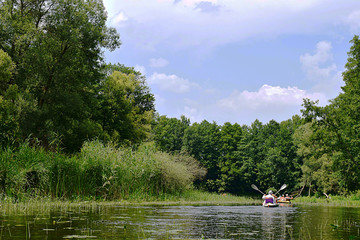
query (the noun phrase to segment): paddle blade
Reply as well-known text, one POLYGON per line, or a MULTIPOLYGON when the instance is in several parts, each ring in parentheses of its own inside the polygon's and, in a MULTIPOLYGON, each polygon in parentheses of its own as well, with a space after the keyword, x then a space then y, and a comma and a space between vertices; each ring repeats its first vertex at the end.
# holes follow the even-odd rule
POLYGON ((254 190, 258 191, 263 194, 265 194, 260 190, 258 189, 256 185, 252 184, 251 186, 254 190))
POLYGON ((288 186, 285 184, 283 184, 279 190, 275 193, 275 195, 281 191, 282 190, 286 188, 288 186))

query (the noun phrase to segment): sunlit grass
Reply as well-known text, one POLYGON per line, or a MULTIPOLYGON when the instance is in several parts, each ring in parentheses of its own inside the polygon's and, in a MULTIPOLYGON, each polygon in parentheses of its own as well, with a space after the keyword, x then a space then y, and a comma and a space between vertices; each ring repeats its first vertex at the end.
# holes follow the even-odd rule
POLYGON ((293 200, 292 202, 298 204, 305 204, 320 205, 337 206, 360 207, 360 191, 358 191, 354 193, 346 196, 329 196, 329 198, 323 197, 313 197, 315 196, 307 197, 300 197, 293 200))
POLYGON ((176 196, 191 188, 194 180, 205 175, 205 171, 194 158, 184 155, 174 155, 158 152, 152 144, 144 144, 135 149, 131 148, 118 148, 103 145, 99 140, 85 143, 79 154, 68 156, 60 153, 48 152, 40 147, 31 147, 26 143, 15 150, 8 149, 0 151, 0 198, 10 198, 15 202, 26 201, 30 198, 45 197, 67 200, 95 200, 99 199, 108 200, 135 200, 142 201, 165 200, 170 196, 176 196))
POLYGON ((149 199, 149 201, 143 201, 138 198, 127 200, 110 201, 108 200, 93 200, 85 201, 81 199, 69 200, 61 200, 48 197, 30 198, 25 201, 22 201, 14 203, 14 199, 8 198, 3 199, 0 203, 0 215, 19 214, 30 214, 33 212, 42 212, 44 213, 54 208, 60 209, 65 211, 72 209, 95 209, 99 206, 140 205, 249 205, 260 204, 262 200, 245 197, 240 197, 228 194, 222 194, 210 193, 197 190, 189 190, 180 195, 167 195, 162 198, 158 198, 154 197, 149 199))

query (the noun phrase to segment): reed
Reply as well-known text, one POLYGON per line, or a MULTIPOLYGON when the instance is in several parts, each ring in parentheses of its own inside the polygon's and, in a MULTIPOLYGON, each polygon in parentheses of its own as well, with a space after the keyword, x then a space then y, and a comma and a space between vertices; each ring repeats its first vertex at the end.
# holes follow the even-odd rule
POLYGON ((43 197, 48 197, 60 199, 72 199, 89 200, 104 199, 108 200, 115 199, 124 199, 145 201, 156 199, 164 200, 170 195, 177 195, 191 188, 194 180, 203 176, 207 173, 194 158, 183 155, 172 155, 156 151, 155 147, 151 144, 143 144, 136 149, 130 148, 116 148, 110 145, 104 145, 98 140, 84 143, 80 153, 70 156, 57 152, 49 152, 40 147, 31 147, 26 142, 16 150, 7 149, 0 151, 0 191, 2 198, 10 198, 15 202, 30 198, 43 197))
POLYGON ((309 197, 300 197, 293 200, 292 202, 298 204, 306 204, 317 205, 338 206, 359 207, 360 207, 360 191, 358 191, 348 195, 330 196, 330 198, 320 197, 322 198, 313 197, 315 196, 309 197))

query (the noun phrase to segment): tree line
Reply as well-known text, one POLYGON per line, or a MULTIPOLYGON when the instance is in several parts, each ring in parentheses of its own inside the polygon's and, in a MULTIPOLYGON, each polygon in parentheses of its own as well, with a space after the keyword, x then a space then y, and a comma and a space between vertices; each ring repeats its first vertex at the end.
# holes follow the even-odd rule
POLYGON ((26 138, 36 138, 49 148, 61 145, 63 150, 69 152, 78 151, 85 140, 96 137, 106 142, 110 141, 121 144, 138 143, 147 138, 154 110, 154 97, 146 83, 143 75, 132 68, 119 64, 106 64, 104 57, 104 49, 113 50, 121 46, 120 37, 116 30, 106 26, 106 13, 101 0, 84 1, 80 0, 1 0, 0 5, 0 88, 0 146, 11 146, 18 145, 26 138))
POLYGON ((265 124, 255 119, 251 126, 227 123, 220 125, 206 121, 190 125, 189 119, 183 116, 179 119, 159 116, 155 119, 153 137, 159 150, 173 153, 178 152, 186 152, 202 163, 208 170, 205 180, 199 184, 209 190, 242 194, 251 191, 250 184, 255 183, 264 188, 281 186, 284 182, 289 185, 288 190, 298 193, 305 189, 309 195, 314 193, 318 196, 325 194, 346 194, 360 190, 360 41, 358 36, 354 36, 343 75, 344 85, 341 93, 324 107, 318 106, 318 102, 304 99, 302 116, 296 115, 289 119, 279 123, 273 120, 265 124))
POLYGON ((24 141, 43 148, 50 152, 77 154, 87 141, 96 139, 116 147, 125 146, 135 149, 144 142, 154 142, 158 150, 174 156, 187 156, 200 162, 208 170, 205 177, 202 171, 194 181, 197 186, 212 191, 242 194, 251 192, 250 184, 255 183, 262 188, 277 187, 287 182, 289 191, 303 189, 311 194, 333 193, 345 194, 360 190, 360 41, 358 36, 354 36, 343 75, 344 85, 342 92, 325 107, 318 106, 316 102, 305 99, 301 116, 297 115, 279 123, 273 120, 265 124, 255 120, 250 126, 227 123, 220 125, 206 121, 191 124, 189 119, 182 115, 180 119, 157 115, 154 103, 155 99, 146 82, 146 77, 132 67, 128 67, 119 63, 111 64, 105 62, 104 51, 119 48, 121 44, 120 37, 116 30, 106 26, 106 12, 101 0, 0 0, 0 145, 3 153, 12 152, 16 155, 16 149, 22 149, 24 141))

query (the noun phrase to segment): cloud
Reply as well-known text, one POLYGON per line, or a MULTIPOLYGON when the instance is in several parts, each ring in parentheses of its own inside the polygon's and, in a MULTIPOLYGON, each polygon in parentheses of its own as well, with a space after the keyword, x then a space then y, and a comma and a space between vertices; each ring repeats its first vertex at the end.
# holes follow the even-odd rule
POLYGON ((178 1, 180 2, 184 5, 188 7, 197 7, 199 4, 206 3, 214 4, 218 2, 217 0, 181 0, 183 1, 178 1))
POLYGON ((190 119, 192 123, 196 122, 200 122, 205 119, 204 118, 201 112, 199 112, 199 109, 194 107, 189 106, 185 106, 183 110, 182 116, 183 115, 190 119))
POLYGON ((254 37, 273 38, 283 34, 294 34, 329 33, 334 25, 342 26, 349 23, 343 22, 346 17, 355 25, 359 13, 353 11, 355 5, 359 5, 358 0, 344 0, 340 2, 333 0, 304 0, 300 1, 278 0, 186 0, 179 1, 169 0, 139 0, 135 1, 121 0, 105 0, 104 3, 109 14, 110 23, 122 34, 123 42, 152 51, 165 48, 176 50, 192 47, 200 47, 208 48, 241 41, 254 37), (123 21, 119 25, 114 19, 118 18, 123 21), (124 17, 118 16, 119 11, 127 20, 123 22, 124 17), (329 8, 329 6, 336 6, 336 8, 329 8), (216 14, 212 14, 215 9, 216 14))
POLYGON ((345 23, 349 25, 352 31, 357 32, 360 28, 360 10, 357 10, 350 13, 349 14, 345 19, 345 23))
POLYGON ((303 70, 306 74, 308 79, 316 83, 311 89, 316 92, 321 92, 327 95, 328 98, 333 98, 338 95, 342 88, 340 88, 343 84, 341 72, 333 62, 332 48, 332 44, 326 41, 322 41, 317 43, 315 53, 312 55, 308 53, 300 56, 300 60, 303 70))
POLYGON ((119 13, 115 16, 113 17, 112 22, 113 25, 116 25, 127 20, 128 20, 128 16, 127 18, 123 12, 121 12, 119 13))
POLYGON ((219 12, 221 7, 218 5, 216 5, 210 2, 200 1, 202 2, 200 2, 196 5, 196 9, 199 9, 200 11, 209 13, 212 12, 219 12))
POLYGON ((249 125, 257 119, 265 123, 273 119, 279 122, 290 118, 296 114, 301 115, 302 104, 304 98, 308 98, 312 100, 319 100, 320 105, 324 105, 328 102, 324 94, 318 93, 311 93, 296 87, 291 87, 283 88, 279 86, 272 86, 265 84, 257 91, 242 91, 234 90, 228 97, 217 99, 204 95, 200 92, 201 97, 194 99, 182 99, 183 107, 178 106, 179 100, 174 103, 167 101, 167 112, 176 107, 176 112, 173 112, 173 116, 180 116, 183 114, 191 119, 191 122, 200 122, 205 119, 209 121, 215 121, 219 124, 229 122, 249 125))
POLYGON ((160 58, 151 58, 150 61, 150 67, 157 68, 159 68, 167 66, 169 63, 166 59, 160 58))
POLYGON ((308 78, 314 80, 321 80, 325 78, 329 78, 334 72, 337 68, 335 64, 331 63, 326 66, 320 67, 329 62, 334 59, 333 58, 331 50, 332 50, 332 46, 330 42, 322 41, 317 43, 316 47, 315 54, 312 55, 308 53, 300 56, 300 61, 302 65, 303 70, 307 75, 308 78))
POLYGON ((303 99, 308 98, 312 100, 319 100, 321 105, 325 105, 327 101, 325 95, 318 93, 310 93, 297 87, 291 87, 283 88, 279 86, 272 86, 264 84, 259 90, 254 92, 246 91, 241 92, 237 90, 233 91, 230 96, 219 100, 214 107, 223 117, 220 121, 226 122, 226 121, 250 124, 256 119, 258 119, 263 122, 267 122, 271 120, 282 121, 290 118, 296 114, 301 115, 300 111, 302 108, 303 99))
POLYGON ((287 107, 296 107, 301 106, 304 98, 314 99, 312 100, 320 99, 324 101, 326 97, 318 93, 314 94, 310 94, 305 91, 300 89, 296 87, 292 87, 282 88, 278 86, 272 86, 265 84, 256 92, 252 92, 246 91, 240 92, 236 90, 228 97, 220 100, 218 103, 219 106, 225 108, 235 111, 251 110, 266 109, 275 109, 280 110, 287 107))
POLYGON ((227 96, 222 98, 212 94, 207 94, 205 90, 198 89, 196 97, 184 98, 180 95, 172 95, 160 94, 164 97, 162 103, 157 104, 157 108, 159 112, 163 112, 172 117, 179 117, 183 114, 190 119, 192 123, 197 122, 201 122, 202 120, 215 121, 219 124, 229 122, 249 125, 257 119, 265 123, 273 119, 279 122, 290 118, 296 114, 301 115, 302 104, 304 98, 308 98, 312 100, 319 100, 320 105, 324 106, 327 102, 326 96, 321 93, 314 93, 295 87, 291 87, 283 88, 279 86, 272 86, 265 84, 256 91, 241 91, 235 90, 227 96))
POLYGON ((144 66, 140 65, 136 65, 134 68, 136 72, 137 71, 141 73, 141 74, 145 76, 146 74, 146 68, 144 66))
POLYGON ((190 80, 184 79, 173 74, 172 75, 168 75, 161 73, 154 72, 152 75, 149 79, 148 82, 150 85, 154 85, 159 86, 160 90, 178 93, 185 93, 190 91, 193 89, 200 88, 198 84, 188 81, 190 80))

